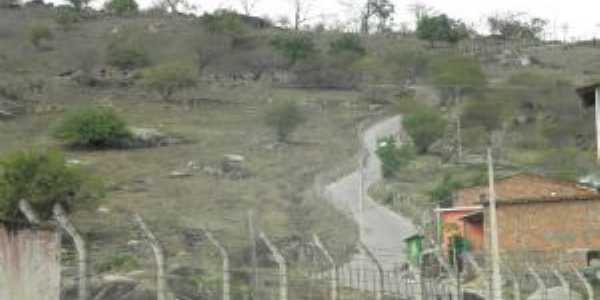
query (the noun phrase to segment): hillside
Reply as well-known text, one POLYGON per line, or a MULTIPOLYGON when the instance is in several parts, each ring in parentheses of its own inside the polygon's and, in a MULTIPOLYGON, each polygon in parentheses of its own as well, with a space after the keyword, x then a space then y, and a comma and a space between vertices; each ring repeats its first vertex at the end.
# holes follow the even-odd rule
MULTIPOLYGON (((221 12, 204 18, 148 12, 125 16, 96 12, 69 20, 63 8, 39 6, 0 11, 0 155, 33 148, 60 148, 70 162, 101 178, 106 190, 96 208, 75 211, 71 218, 89 242, 92 279, 98 288, 106 275, 123 274, 143 283, 143 293, 153 288, 151 251, 140 244, 143 239, 131 217, 139 213, 158 236, 168 255, 168 269, 177 295, 200 294, 208 300, 218 290, 220 259, 202 233, 201 228, 208 227, 229 250, 237 284, 234 293, 245 296, 252 283, 248 274, 252 253, 247 212, 254 213, 253 227, 268 234, 289 260, 293 275, 292 299, 304 299, 308 274, 324 270, 323 258, 316 252, 312 234, 319 235, 337 263, 347 262, 357 250, 357 223, 323 199, 323 187, 356 168, 361 145, 360 130, 386 117, 400 115, 415 121, 402 140, 411 147, 404 164, 369 190, 373 198, 420 223, 428 209, 447 202, 449 188, 481 183, 485 149, 493 147, 500 175, 526 171, 575 180, 598 171, 593 162, 593 111, 582 109, 574 88, 599 78, 597 68, 600 48, 583 45, 562 48, 542 43, 525 47, 494 46, 470 54, 470 41, 434 48, 410 34, 375 34, 362 36, 327 30, 299 32, 269 26, 221 12), (63 118, 86 107, 109 107, 133 128, 152 134, 159 132, 161 143, 149 147, 98 149, 71 147, 51 134, 63 118), (297 115, 279 117, 285 121, 298 117, 299 124, 286 139, 278 140, 278 131, 267 120, 279 104, 297 104, 297 115), (152 74, 164 74, 168 70, 191 75, 185 83, 176 83, 172 92, 152 81, 152 74), (438 132, 430 133, 428 145, 420 145, 418 133, 440 124, 438 132)), ((273 265, 265 245, 258 246, 258 260, 268 294, 274 290, 273 265)), ((75 262, 71 247, 65 259, 65 291, 74 295, 75 262)))

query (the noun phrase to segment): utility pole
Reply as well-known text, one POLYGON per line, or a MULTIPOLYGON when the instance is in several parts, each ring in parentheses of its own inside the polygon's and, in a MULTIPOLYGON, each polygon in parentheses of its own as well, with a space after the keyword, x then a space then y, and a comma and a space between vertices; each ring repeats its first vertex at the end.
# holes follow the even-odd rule
POLYGON ((597 145, 597 162, 600 163, 600 87, 596 87, 595 92, 595 117, 596 125, 597 145))
POLYGON ((496 199, 494 183, 494 172, 493 168, 492 151, 490 147, 487 150, 488 169, 489 191, 489 204, 490 226, 491 257, 492 279, 492 300, 502 300, 502 281, 500 271, 500 257, 499 252, 498 229, 496 210, 496 199))

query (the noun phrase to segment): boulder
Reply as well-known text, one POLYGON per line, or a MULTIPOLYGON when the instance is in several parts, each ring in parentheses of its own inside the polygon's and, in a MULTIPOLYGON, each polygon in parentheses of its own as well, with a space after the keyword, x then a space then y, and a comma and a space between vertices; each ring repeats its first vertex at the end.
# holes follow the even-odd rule
POLYGON ((233 154, 225 154, 223 160, 221 163, 221 169, 222 173, 232 179, 241 179, 246 177, 249 175, 247 171, 244 166, 245 161, 245 157, 241 155, 233 154))

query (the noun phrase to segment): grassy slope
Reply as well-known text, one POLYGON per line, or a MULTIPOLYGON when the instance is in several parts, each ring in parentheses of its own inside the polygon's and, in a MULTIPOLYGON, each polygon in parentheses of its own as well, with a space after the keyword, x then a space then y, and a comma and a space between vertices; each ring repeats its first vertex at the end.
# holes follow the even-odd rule
MULTIPOLYGON (((129 151, 68 152, 69 157, 81 160, 96 173, 105 178, 110 189, 103 206, 110 209, 111 213, 82 212, 75 215, 75 221, 91 237, 92 259, 95 263, 130 250, 126 245, 130 239, 139 239, 127 214, 134 211, 143 215, 165 243, 168 252, 180 263, 197 262, 196 255, 212 255, 204 252, 190 254, 185 246, 183 230, 206 225, 213 229, 232 251, 236 264, 241 264, 248 244, 247 239, 246 212, 251 209, 255 210, 257 226, 270 234, 274 240, 292 240, 296 236, 318 232, 332 249, 334 256, 342 258, 356 237, 353 223, 320 200, 310 195, 314 176, 344 162, 356 152, 357 144, 355 127, 362 114, 362 106, 356 106, 357 96, 354 92, 292 90, 272 88, 265 82, 236 87, 204 84, 177 97, 205 97, 223 100, 219 103, 203 103, 190 111, 179 105, 161 103, 156 96, 138 88, 84 89, 65 79, 56 78, 56 74, 74 67, 82 49, 93 49, 101 59, 107 34, 121 23, 134 23, 139 29, 150 23, 161 23, 161 35, 146 35, 144 44, 165 46, 150 48, 153 62, 192 57, 187 38, 194 35, 192 25, 176 20, 163 20, 155 18, 113 19, 89 21, 66 33, 54 28, 55 39, 47 44, 52 50, 36 51, 26 42, 24 29, 33 21, 53 25, 46 11, 0 11, 0 52, 4 58, 0 77, 40 77, 46 82, 44 93, 29 96, 38 102, 56 105, 67 111, 82 105, 100 103, 113 105, 132 126, 156 128, 188 138, 193 143, 163 148, 129 151), (262 115, 271 100, 292 99, 300 102, 308 120, 293 136, 294 145, 274 150, 267 147, 274 142, 274 134, 262 124, 262 115), (180 179, 167 178, 170 172, 182 168, 191 160, 202 166, 218 166, 224 154, 245 155, 251 178, 237 181, 215 178, 199 172, 196 176, 180 179), (291 197, 304 194, 302 205, 291 205, 291 197)), ((0 154, 34 145, 60 146, 48 136, 49 128, 62 116, 63 111, 28 116, 3 123, 0 127, 0 154)))

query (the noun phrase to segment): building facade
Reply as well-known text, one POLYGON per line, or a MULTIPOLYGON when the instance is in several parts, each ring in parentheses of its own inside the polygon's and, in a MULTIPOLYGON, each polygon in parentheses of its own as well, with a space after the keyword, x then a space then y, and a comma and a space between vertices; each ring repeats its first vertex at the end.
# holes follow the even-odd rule
POLYGON ((0 222, 0 299, 5 300, 60 300, 60 280, 61 276, 60 255, 61 246, 59 232, 50 227, 44 228, 37 228, 0 222))

